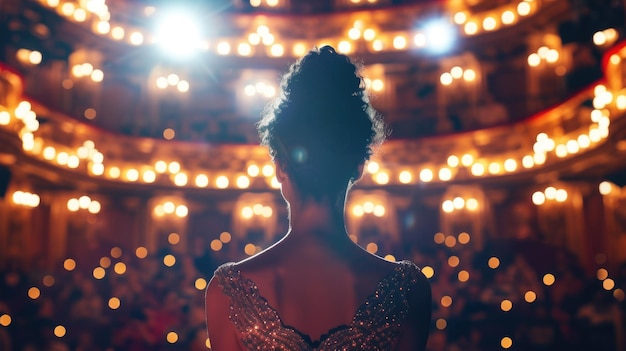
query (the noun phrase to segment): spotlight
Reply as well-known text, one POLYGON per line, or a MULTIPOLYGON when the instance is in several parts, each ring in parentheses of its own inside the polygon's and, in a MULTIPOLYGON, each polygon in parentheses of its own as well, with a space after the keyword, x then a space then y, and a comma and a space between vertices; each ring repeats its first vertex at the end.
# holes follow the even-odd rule
POLYGON ((194 21, 192 16, 188 14, 180 12, 171 12, 160 20, 158 26, 156 36, 156 40, 163 50, 169 55, 176 57, 184 57, 188 56, 198 49, 200 45, 200 32, 199 28, 194 21))
POLYGON ((451 24, 442 19, 433 20, 425 25, 424 32, 426 39, 426 48, 435 53, 441 53, 451 48, 455 40, 455 34, 454 29, 451 24))

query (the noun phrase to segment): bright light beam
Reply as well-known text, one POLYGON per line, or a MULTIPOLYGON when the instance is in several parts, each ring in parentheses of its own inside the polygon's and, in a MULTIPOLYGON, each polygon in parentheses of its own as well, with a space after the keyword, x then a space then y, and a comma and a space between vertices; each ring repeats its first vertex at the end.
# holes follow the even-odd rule
POLYGON ((426 38, 426 48, 435 53, 441 53, 450 49, 454 43, 456 39, 454 28, 451 24, 441 19, 437 20, 434 20, 428 23, 424 27, 424 34, 426 38))
POLYGON ((180 13, 171 13, 164 16, 158 24, 156 36, 156 41, 167 54, 176 57, 187 57, 196 51, 200 46, 200 40, 201 38, 199 28, 196 24, 191 16, 187 14, 178 12, 180 13))

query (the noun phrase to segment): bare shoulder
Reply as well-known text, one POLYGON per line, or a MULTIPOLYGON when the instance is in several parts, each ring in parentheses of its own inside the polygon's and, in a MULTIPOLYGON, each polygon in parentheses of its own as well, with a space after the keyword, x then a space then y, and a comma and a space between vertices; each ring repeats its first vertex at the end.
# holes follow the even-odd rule
POLYGON ((208 337, 211 345, 211 350, 217 351, 224 350, 240 350, 237 332, 234 326, 230 321, 230 308, 231 302, 229 297, 222 290, 221 282, 223 271, 227 266, 220 266, 215 273, 210 281, 206 290, 205 301, 205 307, 208 337))

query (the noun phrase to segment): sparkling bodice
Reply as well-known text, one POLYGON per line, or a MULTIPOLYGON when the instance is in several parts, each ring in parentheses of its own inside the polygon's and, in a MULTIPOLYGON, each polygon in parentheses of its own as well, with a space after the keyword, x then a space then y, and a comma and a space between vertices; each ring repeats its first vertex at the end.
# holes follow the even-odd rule
POLYGON ((418 274, 422 274, 414 264, 408 261, 401 261, 390 274, 379 282, 376 289, 357 310, 350 324, 333 328, 316 342, 312 342, 308 336, 294 328, 284 325, 277 311, 261 296, 255 283, 241 274, 234 264, 228 263, 221 266, 215 271, 215 276, 224 293, 231 299, 230 319, 238 331, 240 340, 247 350, 285 350, 294 351, 306 350, 310 351, 333 350, 392 350, 397 341, 402 323, 408 311, 408 302, 405 293, 417 282, 418 274))

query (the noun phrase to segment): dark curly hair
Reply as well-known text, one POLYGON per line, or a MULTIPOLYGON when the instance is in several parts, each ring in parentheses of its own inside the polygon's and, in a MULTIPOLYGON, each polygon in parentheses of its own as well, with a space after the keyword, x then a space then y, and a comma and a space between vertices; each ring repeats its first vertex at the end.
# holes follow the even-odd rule
POLYGON ((274 103, 266 109, 261 120, 257 125, 262 144, 268 146, 270 154, 279 163, 294 182, 303 196, 311 196, 318 199, 326 196, 339 194, 359 178, 358 167, 370 158, 373 147, 382 143, 386 136, 386 128, 381 116, 370 105, 363 78, 359 74, 361 66, 351 61, 349 57, 338 53, 330 46, 325 46, 320 49, 311 50, 307 55, 296 61, 282 78, 281 93, 274 103))

